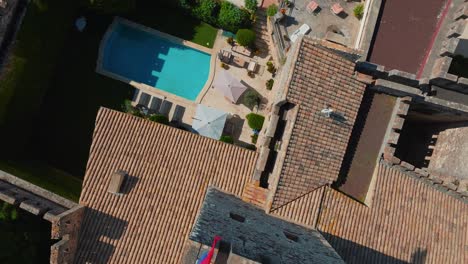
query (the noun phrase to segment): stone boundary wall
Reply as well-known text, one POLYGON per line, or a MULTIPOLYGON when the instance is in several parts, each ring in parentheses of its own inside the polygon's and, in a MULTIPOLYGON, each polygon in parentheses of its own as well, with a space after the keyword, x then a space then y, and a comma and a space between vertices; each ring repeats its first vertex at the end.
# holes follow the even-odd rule
POLYGON ((62 239, 56 243, 51 246, 50 264, 60 264, 73 263, 75 253, 77 249, 79 238, 79 232, 85 211, 85 206, 79 205, 75 207, 68 210, 57 216, 52 219, 52 230, 51 235, 52 239, 62 239))
POLYGON ((381 79, 416 88, 423 90, 425 84, 425 80, 418 80, 415 74, 408 73, 403 71, 395 70, 386 71, 384 66, 365 61, 361 61, 356 64, 356 70, 357 72, 372 76, 375 79, 381 79))
POLYGON ((417 168, 408 162, 402 161, 398 158, 394 156, 400 133, 405 121, 412 99, 411 97, 405 97, 401 99, 398 108, 397 115, 392 125, 392 129, 387 141, 384 149, 383 160, 386 163, 391 166, 395 166, 399 169, 416 178, 422 178, 427 183, 434 186, 438 189, 466 202, 468 202, 468 180, 460 180, 454 177, 437 173, 430 173, 425 169, 421 168, 417 168))
POLYGON ((391 162, 395 159, 398 159, 394 155, 401 131, 403 127, 405 121, 405 117, 407 116, 412 98, 410 97, 404 97, 397 103, 396 110, 396 116, 394 117, 390 132, 387 138, 387 142, 385 142, 384 153, 383 151, 383 156, 386 161, 391 162))
POLYGON ((51 250, 50 263, 56 264, 69 263, 73 263, 73 258, 77 247, 79 230, 85 209, 84 207, 33 184, 0 170, 0 199, 8 203, 16 206, 35 215, 39 216, 52 223, 51 239, 62 239, 51 246, 51 250))
POLYGON ((69 200, 51 192, 31 183, 30 183, 15 176, 4 171, 0 171, 0 180, 6 182, 32 194, 46 199, 63 207, 69 209, 78 205, 74 202, 69 200))
POLYGON ((395 157, 391 160, 383 159, 383 162, 390 166, 398 169, 411 177, 416 178, 437 189, 442 192, 446 193, 449 195, 466 203, 468 203, 468 181, 461 181, 449 176, 441 175, 437 173, 429 173, 426 169, 416 168, 407 162, 401 161, 395 157))
POLYGON ((459 42, 459 38, 463 33, 467 25, 466 19, 468 18, 468 2, 464 1, 456 10, 453 17, 447 17, 452 21, 446 34, 445 40, 442 44, 442 47, 438 54, 441 58, 436 59, 432 68, 431 75, 429 81, 430 84, 434 85, 466 94, 468 94, 468 78, 449 73, 449 70, 459 42))

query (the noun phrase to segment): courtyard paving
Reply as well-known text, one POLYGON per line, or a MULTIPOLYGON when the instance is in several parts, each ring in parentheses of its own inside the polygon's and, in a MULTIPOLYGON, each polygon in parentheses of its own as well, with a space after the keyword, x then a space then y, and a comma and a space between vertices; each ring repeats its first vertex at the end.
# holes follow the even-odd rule
POLYGON ((307 35, 317 38, 324 39, 330 31, 329 35, 338 34, 340 39, 342 39, 342 43, 339 43, 353 48, 357 38, 361 21, 354 16, 353 9, 360 3, 359 1, 347 2, 343 0, 315 0, 319 6, 319 9, 313 14, 309 13, 306 7, 312 1, 308 0, 295 0, 291 7, 286 10, 286 16, 281 23, 282 24, 287 35, 289 36, 303 24, 307 24, 312 30, 307 35), (339 17, 331 12, 331 5, 338 3, 343 7, 344 11, 339 17))

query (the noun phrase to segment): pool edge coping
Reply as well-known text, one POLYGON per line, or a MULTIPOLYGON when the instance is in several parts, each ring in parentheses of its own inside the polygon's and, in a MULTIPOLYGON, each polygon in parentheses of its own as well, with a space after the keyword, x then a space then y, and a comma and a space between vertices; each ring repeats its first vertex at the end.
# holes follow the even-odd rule
MULTIPOLYGON (((124 82, 138 89, 143 87, 147 89, 149 88, 154 89, 165 97, 170 97, 174 96, 186 101, 193 103, 201 103, 201 102, 208 91, 214 79, 216 63, 216 53, 214 49, 215 48, 208 48, 203 46, 171 35, 152 28, 129 20, 118 16, 115 16, 102 38, 99 46, 97 63, 95 71, 99 74, 124 82), (144 83, 138 82, 106 70, 103 68, 104 50, 104 45, 108 40, 113 31, 118 24, 120 23, 142 30, 150 34, 165 38, 174 43, 198 50, 207 54, 210 55, 210 68, 208 73, 207 80, 195 99, 191 100, 156 87, 151 86, 144 83)), ((217 29, 216 37, 213 43, 213 47, 214 47, 221 30, 217 29)))

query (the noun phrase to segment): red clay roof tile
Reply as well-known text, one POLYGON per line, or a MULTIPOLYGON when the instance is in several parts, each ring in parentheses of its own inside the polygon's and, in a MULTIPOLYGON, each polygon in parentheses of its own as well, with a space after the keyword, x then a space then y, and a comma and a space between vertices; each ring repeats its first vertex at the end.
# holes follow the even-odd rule
POLYGON ((212 185, 241 197, 245 185, 252 175, 257 157, 256 152, 251 151, 167 126, 101 107, 97 117, 94 136, 79 204, 88 205, 81 229, 79 247, 75 258, 77 263, 180 263, 184 243, 194 222, 208 185, 212 185), (123 195, 112 194, 107 191, 112 173, 120 169, 126 171, 129 176, 124 182, 122 188, 123 195))

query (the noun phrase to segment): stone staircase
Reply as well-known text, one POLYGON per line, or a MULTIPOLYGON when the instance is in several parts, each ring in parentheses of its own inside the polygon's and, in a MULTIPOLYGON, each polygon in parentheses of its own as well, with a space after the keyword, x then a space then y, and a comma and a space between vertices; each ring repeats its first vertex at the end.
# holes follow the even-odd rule
POLYGON ((270 45, 271 40, 270 36, 268 32, 267 23, 267 18, 266 9, 264 8, 259 8, 256 13, 256 21, 254 25, 253 26, 253 30, 255 31, 256 35, 256 40, 255 44, 256 46, 260 51, 260 55, 262 56, 266 56, 271 53, 270 52, 270 45))

